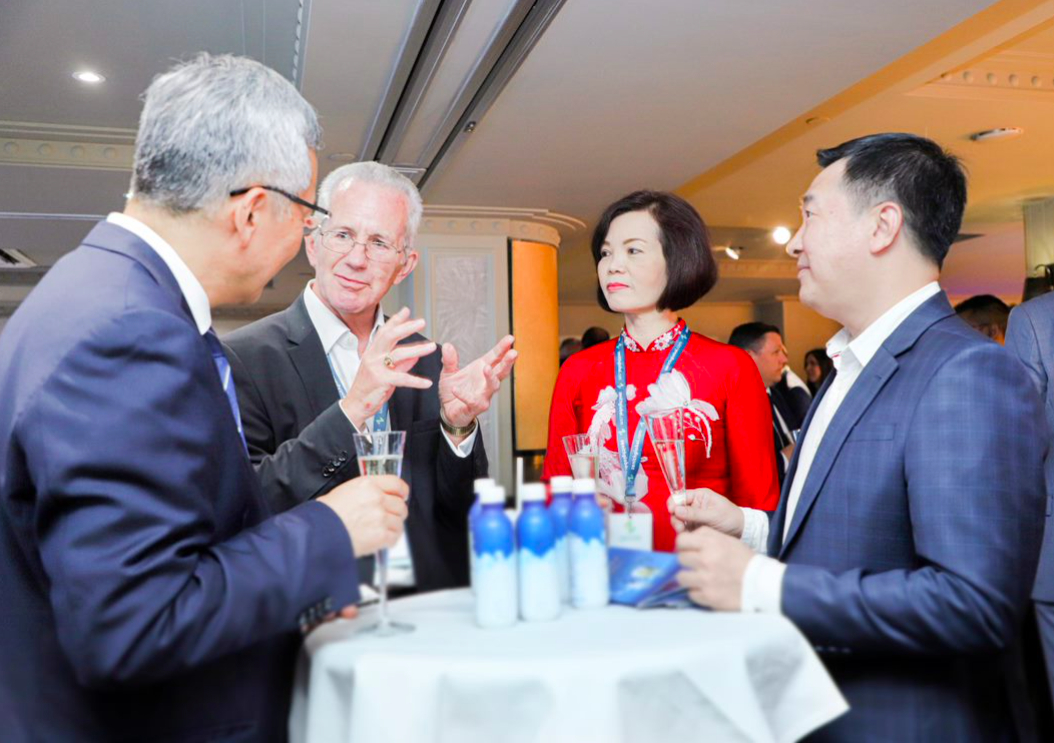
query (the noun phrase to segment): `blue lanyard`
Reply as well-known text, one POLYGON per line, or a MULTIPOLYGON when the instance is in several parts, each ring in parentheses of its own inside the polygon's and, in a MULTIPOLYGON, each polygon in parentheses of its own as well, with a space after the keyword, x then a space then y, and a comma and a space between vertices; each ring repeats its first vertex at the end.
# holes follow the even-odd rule
MULTIPOLYGON (((646 427, 640 420, 634 435, 632 451, 630 450, 628 436, 628 405, 626 387, 626 369, 624 336, 620 334, 615 353, 616 392, 617 396, 616 417, 617 444, 621 467, 625 478, 626 494, 631 497, 635 495, 635 481, 641 464, 646 427)), ((663 364, 660 375, 671 371, 684 350, 690 338, 690 330, 685 326, 663 364)))
MULTIPOLYGON (((388 431, 388 405, 386 401, 377 413, 373 416, 371 430, 373 432, 388 431)), ((337 387, 340 398, 344 398, 347 394, 347 390, 342 381, 334 366, 331 358, 328 354, 326 357, 335 383, 337 387)))

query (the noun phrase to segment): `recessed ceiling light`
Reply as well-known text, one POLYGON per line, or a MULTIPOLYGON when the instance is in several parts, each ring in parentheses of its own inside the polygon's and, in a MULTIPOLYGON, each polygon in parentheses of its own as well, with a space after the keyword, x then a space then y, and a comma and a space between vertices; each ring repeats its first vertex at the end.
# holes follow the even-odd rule
POLYGON ((1023 128, 1017 127, 1000 127, 992 129, 976 132, 968 137, 975 142, 982 142, 996 139, 1009 138, 1019 136, 1024 133, 1023 128))
POLYGON ((791 230, 784 226, 779 226, 772 231, 772 238, 778 245, 784 245, 788 243, 792 236, 791 230))
POLYGON ((72 74, 73 78, 83 83, 95 85, 104 82, 106 78, 102 75, 96 72, 89 70, 79 70, 72 74))

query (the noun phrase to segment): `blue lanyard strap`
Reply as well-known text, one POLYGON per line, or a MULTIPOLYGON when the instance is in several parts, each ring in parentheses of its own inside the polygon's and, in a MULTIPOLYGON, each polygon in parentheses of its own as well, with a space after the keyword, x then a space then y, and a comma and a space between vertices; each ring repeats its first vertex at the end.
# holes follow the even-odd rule
MULTIPOLYGON (((638 421, 631 450, 629 446, 628 429, 628 404, 626 388, 626 368, 624 336, 620 335, 615 352, 615 365, 617 401, 616 408, 616 426, 618 453, 625 480, 626 495, 631 498, 635 496, 635 482, 641 464, 646 428, 642 421, 638 421)), ((660 374, 671 372, 690 339, 690 330, 684 326, 680 335, 664 361, 660 374)))
MULTIPOLYGON (((371 431, 376 432, 387 431, 389 422, 388 409, 388 405, 386 401, 377 413, 373 416, 372 421, 371 431)), ((330 357, 328 354, 326 357, 340 398, 344 398, 347 394, 347 390, 330 357)))

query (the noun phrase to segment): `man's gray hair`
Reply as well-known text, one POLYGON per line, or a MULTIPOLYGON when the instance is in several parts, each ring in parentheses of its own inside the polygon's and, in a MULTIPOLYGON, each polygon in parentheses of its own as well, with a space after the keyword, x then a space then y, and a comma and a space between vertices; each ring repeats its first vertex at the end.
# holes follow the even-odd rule
POLYGON ((202 54, 156 77, 146 91, 137 138, 131 190, 133 198, 178 214, 218 209, 235 189, 266 184, 297 195, 309 187, 313 175, 309 151, 320 148, 321 132, 315 111, 288 80, 261 63, 243 57, 202 54))
POLYGON ((388 165, 372 161, 353 163, 341 166, 327 175, 318 190, 318 203, 322 208, 329 209, 334 197, 355 182, 377 184, 392 188, 404 194, 407 206, 407 219, 406 238, 408 246, 412 246, 422 217, 423 207, 421 196, 415 184, 409 179, 388 165))

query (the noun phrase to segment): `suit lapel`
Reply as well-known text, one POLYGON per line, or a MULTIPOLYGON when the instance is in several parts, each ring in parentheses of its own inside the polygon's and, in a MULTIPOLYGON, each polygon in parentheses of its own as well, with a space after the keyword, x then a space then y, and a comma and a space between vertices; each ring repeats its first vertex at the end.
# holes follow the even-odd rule
POLYGON ((820 443, 795 509, 789 530, 779 552, 780 558, 784 555, 795 537, 821 489, 842 447, 853 428, 897 369, 899 363, 884 348, 880 348, 858 377, 832 419, 820 443))
POLYGON ((285 312, 286 333, 290 344, 287 350, 290 360, 297 372, 304 387, 305 396, 311 407, 312 419, 316 418, 339 399, 339 393, 319 337, 310 320, 302 294, 285 312))
MULTIPOLYGON (((808 473, 785 538, 780 543, 785 519, 786 497, 796 473, 798 454, 796 450, 778 511, 778 530, 774 534, 770 528, 770 553, 783 557, 799 532, 822 488, 849 434, 899 367, 898 357, 910 350, 924 333, 935 323, 954 313, 945 294, 942 290, 927 300, 906 318, 900 324, 886 340, 863 370, 838 409, 825 432, 808 473)), ((819 404, 815 404, 810 411, 809 422, 819 404)), ((825 393, 832 382, 827 382, 824 388, 825 393)), ((803 428, 801 441, 807 431, 803 428)))

